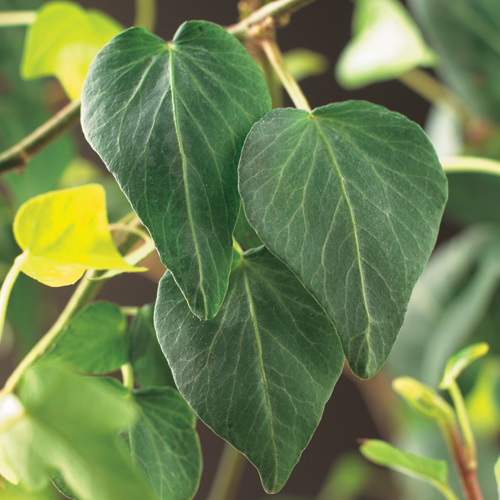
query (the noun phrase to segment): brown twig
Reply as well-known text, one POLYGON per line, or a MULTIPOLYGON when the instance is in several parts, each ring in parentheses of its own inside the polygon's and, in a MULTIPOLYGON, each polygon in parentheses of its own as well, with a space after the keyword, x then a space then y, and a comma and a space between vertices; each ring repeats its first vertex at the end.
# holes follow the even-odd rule
POLYGON ((81 101, 78 99, 70 103, 57 113, 45 123, 17 144, 0 155, 0 173, 3 173, 24 168, 32 158, 41 152, 58 138, 73 128, 78 123, 80 116, 81 101))

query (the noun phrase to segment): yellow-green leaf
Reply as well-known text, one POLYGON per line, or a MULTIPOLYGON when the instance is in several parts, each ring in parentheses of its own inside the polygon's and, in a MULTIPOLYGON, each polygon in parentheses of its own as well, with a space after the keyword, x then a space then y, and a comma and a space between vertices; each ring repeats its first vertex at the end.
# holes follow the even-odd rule
POLYGON ((401 377, 394 380, 392 385, 394 390, 407 401, 408 404, 417 412, 425 417, 430 419, 439 424, 446 425, 452 424, 455 420, 455 413, 452 407, 430 387, 410 377, 401 377))
POLYGON ((328 58, 317 52, 302 48, 298 48, 289 51, 284 54, 285 63, 288 69, 294 78, 299 81, 312 76, 318 76, 323 74, 328 70, 329 64, 328 58))
POLYGON ((356 0, 353 24, 353 37, 342 53, 338 62, 336 70, 336 75, 340 84, 348 88, 358 88, 376 82, 394 78, 418 66, 432 66, 436 63, 437 58, 433 51, 427 46, 417 26, 400 2, 395 0, 356 0))
POLYGON ((50 2, 43 6, 39 11, 37 19, 28 30, 22 66, 22 76, 27 79, 31 79, 47 76, 54 76, 58 78, 71 100, 79 97, 90 64, 101 48, 112 38, 123 30, 122 26, 110 17, 97 10, 85 10, 75 3, 71 2, 50 2))
POLYGON ((62 286, 71 284, 77 281, 87 269, 110 269, 131 272, 142 271, 146 268, 136 268, 124 261, 116 249, 109 231, 105 205, 105 191, 100 185, 91 184, 86 186, 50 192, 33 198, 21 206, 14 219, 14 234, 17 242, 24 252, 21 270, 29 276, 49 286, 62 286))
POLYGON ((447 389, 471 363, 487 354, 489 350, 489 345, 485 343, 479 343, 467 347, 461 350, 450 358, 447 363, 444 372, 443 377, 439 385, 440 389, 447 389))

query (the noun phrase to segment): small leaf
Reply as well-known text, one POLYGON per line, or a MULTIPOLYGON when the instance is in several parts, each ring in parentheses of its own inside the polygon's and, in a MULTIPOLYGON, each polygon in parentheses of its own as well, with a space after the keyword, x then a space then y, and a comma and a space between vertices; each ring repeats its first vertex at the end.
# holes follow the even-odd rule
POLYGON ((353 38, 341 54, 336 70, 336 76, 340 84, 349 88, 358 88, 376 82, 396 78, 400 75, 418 66, 432 66, 436 64, 437 58, 433 51, 426 45, 418 28, 400 2, 396 0, 356 0, 353 22, 353 38))
POLYGON ((61 338, 57 342, 46 358, 47 361, 57 359, 68 364, 78 371, 91 374, 102 374, 112 372, 128 362, 129 340, 129 332, 126 318, 118 306, 107 302, 98 302, 89 305, 84 309, 70 322, 61 338))
POLYGON ((303 48, 298 48, 289 51, 283 54, 284 61, 288 69, 294 78, 299 81, 309 77, 322 75, 328 70, 329 62, 325 56, 319 53, 303 48))
POLYGON ((70 99, 76 99, 80 95, 84 80, 88 71, 90 64, 101 48, 112 38, 123 30, 122 26, 114 20, 100 11, 94 10, 85 11, 78 4, 71 2, 51 2, 40 8, 36 21, 28 29, 22 68, 23 78, 30 79, 46 76, 56 76, 60 81, 70 99))
POLYGON ((489 350, 489 345, 485 343, 480 343, 464 348, 450 358, 447 363, 444 372, 443 377, 439 385, 440 389, 448 389, 455 380, 459 377, 463 370, 467 368, 471 363, 487 354, 489 350))
POLYGON ((224 299, 232 261, 232 236, 240 205, 237 187, 237 165, 244 140, 253 123, 270 110, 270 99, 263 75, 241 43, 219 26, 204 22, 187 22, 180 27, 172 42, 168 43, 140 28, 130 29, 116 37, 101 52, 92 65, 82 93, 82 126, 87 139, 114 175, 140 218, 151 234, 163 264, 170 270, 194 314, 203 319, 215 317, 224 299))
POLYGON ((398 114, 369 103, 352 101, 315 109, 312 113, 296 109, 276 109, 254 125, 246 140, 239 167, 240 190, 247 219, 267 247, 293 271, 321 305, 336 326, 348 362, 355 375, 364 378, 371 377, 379 370, 387 358, 403 323, 405 311, 414 286, 428 259, 435 242, 447 194, 446 179, 432 146, 420 127, 398 114))
POLYGON ((132 426, 124 437, 135 461, 147 475, 158 500, 191 500, 197 491, 201 475, 202 463, 201 449, 198 436, 195 430, 196 417, 188 405, 176 390, 166 387, 133 391, 133 399, 139 410, 139 420, 132 426))
POLYGON ((172 374, 164 355, 158 342, 154 325, 154 308, 150 305, 146 305, 140 309, 135 316, 131 327, 130 346, 130 361, 132 365, 135 377, 139 383, 144 388, 166 386, 175 387, 172 374))
POLYGON ((409 405, 417 412, 423 416, 443 425, 448 426, 455 422, 455 413, 452 407, 430 387, 417 381, 409 377, 401 377, 394 380, 392 384, 393 389, 406 400, 409 405))
POLYGON ((14 221, 14 234, 17 242, 24 252, 24 260, 21 269, 27 275, 49 286, 62 286, 75 283, 87 269, 114 269, 130 272, 144 271, 144 268, 135 268, 126 263, 115 248, 109 231, 105 206, 105 197, 103 188, 98 185, 87 185, 77 188, 55 191, 33 198, 20 207, 14 221))
POLYGON ((323 311, 286 266, 262 247, 245 253, 231 274, 227 297, 216 319, 200 322, 189 310, 171 275, 167 272, 161 281, 155 312, 155 323, 159 341, 171 367, 177 387, 199 417, 215 432, 244 454, 258 468, 266 492, 277 492, 282 488, 317 427, 325 405, 342 370, 344 359, 334 328, 323 311))
MULTIPOLYGON (((423 457, 407 452, 398 449, 385 442, 377 440, 366 440, 360 448, 361 453, 369 460, 376 464, 384 466, 401 473, 428 483, 440 491, 449 490, 448 481, 448 466, 444 460, 436 460, 423 457)), ((452 498, 448 495, 447 498, 452 498)))
POLYGON ((80 500, 143 500, 154 500, 154 496, 129 459, 124 454, 117 440, 117 434, 134 420, 136 413, 131 402, 107 387, 102 381, 90 378, 82 378, 71 372, 47 365, 41 365, 26 372, 18 401, 10 394, 2 396, 0 400, 0 472, 11 482, 20 483, 26 488, 33 491, 42 490, 48 483, 50 474, 56 469, 60 472, 68 486, 80 500))

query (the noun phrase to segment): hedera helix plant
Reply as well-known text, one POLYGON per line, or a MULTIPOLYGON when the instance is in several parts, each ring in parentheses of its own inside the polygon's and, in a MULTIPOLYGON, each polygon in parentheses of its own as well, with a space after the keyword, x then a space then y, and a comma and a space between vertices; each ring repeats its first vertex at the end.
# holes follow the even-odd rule
MULTIPOLYGON (((227 28, 203 21, 186 21, 168 43, 140 26, 124 30, 109 17, 68 2, 48 2, 37 12, 6 12, 2 24, 29 24, 22 66, 24 78, 56 75, 72 102, 46 125, 0 156, 0 171, 22 168, 55 138, 68 130, 80 116, 85 137, 113 174, 134 211, 111 227, 124 258, 117 253, 109 233, 102 188, 94 184, 40 194, 21 205, 14 221, 14 234, 22 252, 5 278, 0 297, 3 324, 10 292, 20 271, 50 286, 64 286, 84 276, 59 319, 14 371, 0 395, 0 472, 9 482, 40 491, 51 479, 64 495, 83 500, 155 498, 190 499, 196 493, 202 461, 195 426, 197 416, 257 467, 266 492, 280 491, 311 438, 346 361, 355 376, 370 379, 385 363, 401 328, 411 293, 432 251, 447 196, 447 181, 433 146, 420 127, 403 116, 368 102, 348 101, 311 109, 275 40, 275 29, 312 0, 253 1, 240 2, 241 21, 227 28), (92 302, 104 282, 122 272, 141 271, 135 266, 155 248, 167 270, 160 283, 155 307, 127 310, 106 302, 92 302), (283 85, 295 107, 273 109, 283 85), (110 378, 87 378, 75 373, 103 375, 122 368, 123 385, 110 378), (139 238, 145 243, 132 250, 139 238)), ((337 72, 348 86, 399 76, 404 80, 415 66, 437 62, 404 9, 394 0, 358 1, 355 35, 337 72), (359 71, 367 51, 388 23, 403 34, 413 56, 409 63, 398 51, 368 68, 369 77, 359 71)), ((480 169, 496 171, 498 165, 485 162, 480 169)), ((462 168, 456 159, 448 168, 462 168)))

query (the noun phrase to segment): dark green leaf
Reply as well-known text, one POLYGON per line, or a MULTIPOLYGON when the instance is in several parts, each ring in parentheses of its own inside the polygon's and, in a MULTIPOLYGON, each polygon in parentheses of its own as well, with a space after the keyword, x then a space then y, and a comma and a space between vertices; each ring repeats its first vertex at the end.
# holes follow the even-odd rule
POLYGON ((29 490, 40 490, 47 485, 51 472, 59 470, 69 488, 82 500, 154 500, 154 496, 124 453, 117 438, 118 432, 129 425, 136 415, 132 403, 97 379, 79 377, 74 373, 45 365, 30 370, 24 377, 19 399, 10 393, 0 398, 0 466, 1 474, 13 483, 19 482, 29 490))
POLYGON ((240 208, 240 212, 234 232, 234 237, 237 242, 245 249, 255 248, 263 245, 261 240, 246 218, 246 217, 242 208, 240 208))
POLYGON ((158 386, 168 386, 175 387, 171 371, 160 347, 158 342, 154 325, 154 308, 150 305, 146 305, 139 310, 134 318, 131 329, 130 346, 130 359, 133 369, 135 377, 143 388, 158 386))
POLYGON ((267 247, 288 265, 320 303, 335 324, 347 359, 354 373, 363 378, 373 376, 386 360, 403 322, 406 308, 413 288, 425 265, 434 245, 447 193, 446 180, 432 146, 420 128, 402 116, 372 104, 354 101, 317 108, 310 114, 304 110, 286 109, 272 111, 253 127, 246 141, 240 164, 240 189, 247 218, 267 247))
POLYGON ((459 93, 474 110, 486 117, 496 121, 500 121, 500 3, 495 0, 410 0, 410 4, 435 50, 440 54, 440 69, 444 79, 455 91, 459 93))
POLYGON ((325 405, 342 370, 344 359, 339 341, 331 322, 289 269, 263 247, 245 253, 231 274, 227 297, 218 316, 212 320, 201 322, 193 316, 169 272, 161 279, 155 314, 155 323, 161 346, 169 362, 178 388, 193 409, 206 424, 248 458, 258 469, 266 492, 276 492, 282 488, 319 422, 325 405))
POLYGON ((195 494, 198 488, 201 473, 202 461, 201 450, 198 436, 195 430, 196 418, 194 414, 187 404, 177 391, 168 387, 134 391, 133 398, 139 409, 139 419, 129 430, 125 437, 133 458, 140 466, 147 476, 159 500, 190 500, 195 494))
POLYGON ((78 314, 69 324, 64 334, 58 341, 47 357, 47 361, 56 358, 68 364, 77 370, 85 373, 102 374, 114 371, 128 362, 129 340, 129 332, 126 318, 118 306, 107 302, 98 302, 89 305, 78 314))
POLYGON ((82 101, 82 124, 87 139, 116 177, 135 210, 152 235, 163 263, 171 271, 194 313, 201 318, 207 319, 216 316, 225 296, 232 259, 232 235, 240 205, 237 189, 237 163, 245 137, 253 123, 270 109, 270 100, 263 75, 240 43, 219 26, 204 22, 188 22, 181 26, 172 42, 168 43, 140 28, 133 28, 114 38, 97 57, 92 65, 83 90, 82 101))

